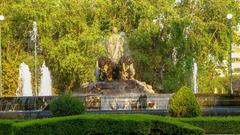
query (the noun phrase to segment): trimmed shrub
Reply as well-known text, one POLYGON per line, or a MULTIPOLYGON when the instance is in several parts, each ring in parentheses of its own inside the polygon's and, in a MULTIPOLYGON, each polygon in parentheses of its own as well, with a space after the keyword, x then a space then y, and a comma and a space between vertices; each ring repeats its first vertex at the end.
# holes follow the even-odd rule
POLYGON ((52 101, 51 100, 50 106, 50 110, 54 116, 64 116, 77 115, 81 114, 85 111, 85 107, 84 102, 82 102, 79 98, 70 96, 71 95, 64 95, 57 97, 57 98, 52 101))
POLYGON ((112 114, 100 115, 83 115, 75 116, 59 117, 44 119, 36 120, 32 120, 14 124, 14 135, 38 135, 42 134, 46 135, 50 135, 54 134, 59 135, 59 134, 64 135, 69 135, 90 134, 88 135, 97 134, 119 135, 126 134, 138 134, 142 135, 157 134, 171 134, 186 135, 184 134, 193 135, 200 135, 204 134, 204 130, 185 123, 180 122, 170 118, 163 118, 158 116, 134 114, 132 115, 120 114, 116 115, 112 114))
POLYGON ((185 86, 181 88, 180 89, 173 97, 170 101, 170 105, 169 110, 170 115, 176 117, 194 117, 199 116, 201 112, 200 107, 200 106, 197 101, 195 96, 192 91, 192 90, 185 86))
POLYGON ((40 135, 44 134, 49 135, 56 134, 65 135, 72 134, 70 135, 89 134, 141 134, 143 135, 148 134, 165 134, 172 135, 170 134, 185 135, 195 135, 204 134, 204 129, 207 134, 240 134, 240 128, 236 128, 240 126, 240 117, 208 117, 186 118, 170 118, 162 117, 151 115, 136 114, 128 115, 123 114, 117 115, 110 114, 98 115, 100 114, 92 115, 88 115, 85 114, 83 115, 76 116, 58 117, 53 118, 37 119, 17 122, 15 121, 0 120, 0 135, 40 135))
POLYGON ((197 118, 180 118, 179 120, 201 128, 204 129, 207 134, 240 134, 240 128, 237 127, 240 127, 240 117, 199 117, 197 118))
POLYGON ((12 126, 14 123, 14 121, 6 120, 1 120, 0 123, 0 135, 7 135, 12 134, 13 130, 12 132, 12 126))
POLYGON ((182 135, 197 135, 204 134, 205 131, 200 128, 193 126, 189 124, 178 121, 174 120, 176 119, 168 118, 169 119, 165 118, 158 117, 153 117, 150 119, 156 119, 151 121, 154 125, 152 126, 152 130, 151 134, 162 134, 175 135, 173 134, 182 135))

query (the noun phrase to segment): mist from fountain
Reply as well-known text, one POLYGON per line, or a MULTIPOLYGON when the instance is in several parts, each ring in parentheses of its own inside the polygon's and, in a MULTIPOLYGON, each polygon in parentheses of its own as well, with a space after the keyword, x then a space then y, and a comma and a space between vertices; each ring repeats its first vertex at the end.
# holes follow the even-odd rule
POLYGON ((48 66, 47 68, 44 62, 41 69, 42 74, 40 88, 39 96, 52 96, 52 84, 50 72, 48 68, 48 66))
POLYGON ((197 64, 194 60, 193 69, 193 82, 194 86, 193 84, 193 90, 195 94, 198 93, 197 79, 197 71, 198 69, 197 64))
POLYGON ((23 63, 20 64, 19 69, 19 83, 17 91, 17 96, 33 96, 32 91, 31 75, 31 73, 29 69, 29 66, 23 62, 23 63))

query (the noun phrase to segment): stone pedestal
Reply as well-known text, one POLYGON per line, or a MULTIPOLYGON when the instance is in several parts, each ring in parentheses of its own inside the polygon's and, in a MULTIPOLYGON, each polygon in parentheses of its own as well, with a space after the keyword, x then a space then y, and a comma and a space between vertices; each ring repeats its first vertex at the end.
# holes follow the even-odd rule
POLYGON ((121 81, 103 82, 94 82, 86 84, 82 86, 82 91, 83 89, 84 93, 96 94, 111 95, 118 95, 131 93, 146 94, 153 94, 155 93, 151 86, 146 84, 145 82, 141 82, 137 80, 127 80, 125 81, 121 81))

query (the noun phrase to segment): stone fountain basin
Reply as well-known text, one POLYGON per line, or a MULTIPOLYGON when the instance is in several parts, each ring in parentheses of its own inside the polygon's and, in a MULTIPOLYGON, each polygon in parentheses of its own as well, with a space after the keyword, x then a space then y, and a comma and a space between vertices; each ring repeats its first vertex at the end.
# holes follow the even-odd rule
MULTIPOLYGON (((152 109, 157 109, 159 110, 168 108, 168 103, 169 99, 171 96, 171 94, 151 94, 131 93, 127 93, 129 94, 113 95, 91 94, 84 94, 74 95, 77 97, 85 101, 88 110, 130 110, 147 109, 151 110, 152 109)), ((48 106, 52 99, 57 98, 57 96, 33 96, 31 97, 0 97, 0 112, 15 112, 20 111, 18 112, 25 111, 36 111, 49 110, 48 106)))

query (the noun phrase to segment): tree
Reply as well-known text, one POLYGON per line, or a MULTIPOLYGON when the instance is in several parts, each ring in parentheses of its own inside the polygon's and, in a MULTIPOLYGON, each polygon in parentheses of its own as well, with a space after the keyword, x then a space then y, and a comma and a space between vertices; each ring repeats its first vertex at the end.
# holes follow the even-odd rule
MULTIPOLYGON (((237 24, 240 12, 239 5, 240 1, 224 0, 200 0, 196 1, 190 0, 185 0, 181 3, 175 3, 175 0, 124 0, 120 1, 112 0, 71 0, 65 1, 61 0, 57 1, 53 0, 27 0, 23 1, 13 0, 2 0, 0 3, 1 8, 0 12, 5 15, 6 19, 2 22, 3 68, 5 95, 11 95, 17 88, 18 72, 18 66, 23 61, 29 65, 32 72, 34 71, 33 52, 29 39, 29 33, 32 29, 32 25, 33 21, 37 21, 39 34, 38 41, 38 68, 44 60, 52 73, 54 87, 58 92, 67 91, 71 91, 78 88, 84 82, 94 81, 95 66, 97 58, 101 55, 105 55, 106 51, 104 46, 106 38, 110 35, 112 26, 116 26, 121 31, 125 31, 128 38, 128 45, 131 51, 131 54, 135 61, 135 66, 137 73, 137 79, 145 81, 151 84, 156 88, 164 88, 164 92, 172 92, 184 85, 191 87, 192 81, 192 71, 193 59, 195 59, 199 67, 199 90, 202 92, 213 92, 216 87, 225 87, 218 75, 215 69, 222 61, 228 59, 229 43, 228 35, 229 33, 226 21, 226 14, 230 12, 234 15, 233 24, 237 24)), ((239 43, 239 38, 234 34, 233 39, 239 43)))

